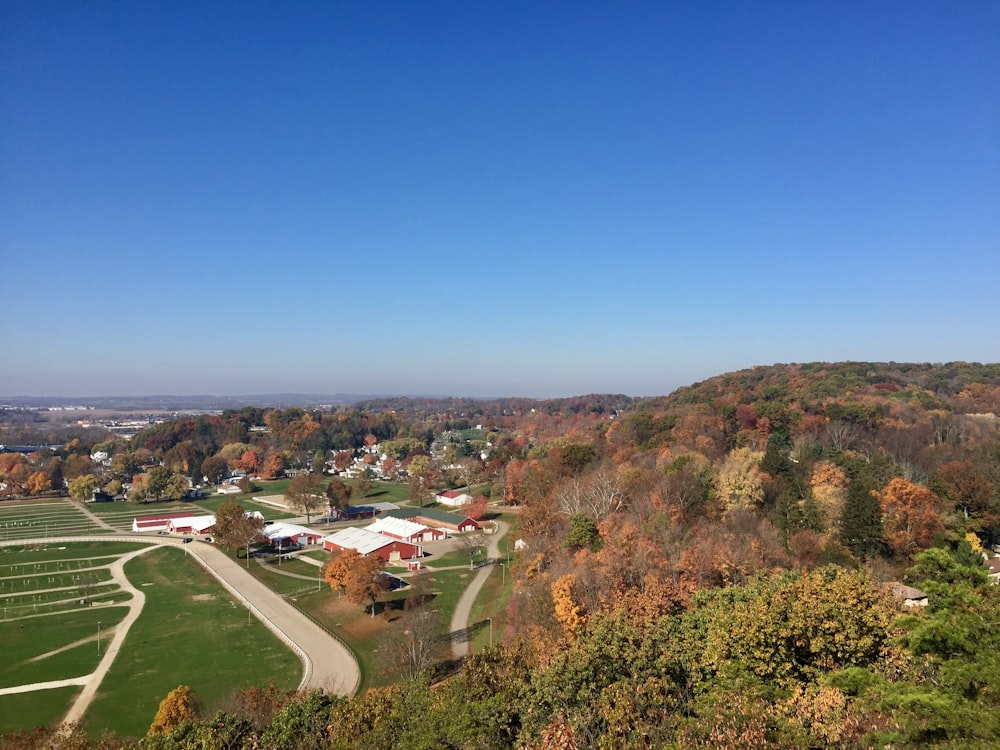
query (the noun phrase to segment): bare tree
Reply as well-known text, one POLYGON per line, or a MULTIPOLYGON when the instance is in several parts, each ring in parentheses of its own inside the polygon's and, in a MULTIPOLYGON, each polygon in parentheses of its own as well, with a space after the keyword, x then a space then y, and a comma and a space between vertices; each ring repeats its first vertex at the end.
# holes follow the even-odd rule
POLYGON ((406 611, 398 623, 402 626, 402 637, 390 639, 382 651, 382 659, 385 671, 397 674, 409 681, 414 681, 435 664, 441 657, 445 640, 444 635, 445 630, 442 619, 438 613, 422 607, 416 607, 406 611))
POLYGON ((555 492, 560 512, 571 517, 580 513, 584 513, 596 521, 602 520, 620 507, 624 497, 623 487, 619 477, 613 469, 603 468, 582 477, 574 477, 563 482, 555 492))

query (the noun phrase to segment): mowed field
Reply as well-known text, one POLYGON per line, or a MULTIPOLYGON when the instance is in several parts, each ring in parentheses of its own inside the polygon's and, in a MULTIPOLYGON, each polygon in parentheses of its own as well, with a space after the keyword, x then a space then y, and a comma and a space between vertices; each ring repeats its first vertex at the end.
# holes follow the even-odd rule
MULTIPOLYGON (((107 534, 112 532, 97 524, 74 503, 63 499, 46 499, 46 500, 6 502, 0 503, 0 541, 12 541, 22 539, 33 539, 56 535, 80 535, 107 534)), ((131 529, 131 516, 128 523, 131 529)))
MULTIPOLYGON (((295 689, 302 675, 299 659, 220 588, 215 580, 180 548, 155 548, 129 561, 124 569, 130 583, 145 595, 140 611, 84 719, 93 734, 108 727, 128 736, 143 736, 163 696, 181 683, 191 686, 207 706, 222 705, 231 692, 241 686, 274 684, 282 689, 295 689)), ((107 542, 35 543, 0 547, 0 640, 4 645, 5 666, 0 675, 0 731, 15 731, 59 722, 107 651, 114 633, 138 598, 112 580, 110 566, 122 556, 148 545, 116 542, 109 538, 107 542), (15 693, 3 693, 17 687, 66 680, 76 684, 15 693)), ((43 509, 49 519, 61 517, 74 526, 73 533, 50 519, 49 535, 97 532, 79 521, 80 512, 67 502, 65 510, 43 509)), ((36 514, 44 504, 33 503, 20 507, 1 505, 0 523, 12 523, 8 528, 23 529, 26 521, 17 514, 36 514)))

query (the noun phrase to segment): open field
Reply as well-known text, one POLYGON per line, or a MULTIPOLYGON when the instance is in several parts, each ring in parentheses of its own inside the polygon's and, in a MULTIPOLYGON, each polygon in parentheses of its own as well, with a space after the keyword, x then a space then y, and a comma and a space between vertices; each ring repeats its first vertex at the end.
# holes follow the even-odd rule
MULTIPOLYGON (((220 703, 234 688, 272 683, 283 689, 294 689, 301 676, 301 662, 241 605, 219 589, 217 582, 180 548, 156 548, 132 560, 125 567, 130 581, 143 592, 145 601, 141 615, 130 630, 84 720, 95 734, 107 727, 134 737, 144 733, 162 697, 179 684, 190 684, 207 704, 220 703)), ((110 565, 122 555, 144 547, 135 543, 114 544, 109 538, 108 543, 66 543, 0 548, 0 603, 4 604, 0 641, 4 643, 5 667, 0 676, 0 688, 69 679, 81 680, 93 672, 110 645, 115 627, 121 623, 134 596, 111 579, 110 565)), ((0 696, 0 731, 13 731, 58 722, 82 687, 77 685, 0 696)))
POLYGON ((41 501, 16 501, 0 503, 0 540, 32 539, 55 535, 108 534, 107 530, 95 524, 93 520, 84 514, 76 504, 66 499, 50 499, 41 501))
MULTIPOLYGON (((7 662, 0 676, 0 687, 10 687, 25 684, 74 678, 93 672, 101 656, 97 648, 98 627, 103 628, 105 647, 110 630, 124 618, 128 608, 121 606, 103 606, 14 618, 0 623, 0 636, 3 640, 7 662)), ((0 696, 0 701, 5 700, 5 696, 0 696)))
POLYGON ((219 706, 232 691, 245 686, 274 684, 282 690, 295 689, 301 677, 301 665, 297 657, 277 640, 260 622, 247 616, 247 610, 229 597, 206 571, 178 548, 161 548, 130 561, 125 568, 130 580, 146 594, 145 607, 85 717, 92 732, 97 733, 106 726, 133 737, 146 732, 159 704, 169 691, 182 684, 190 685, 208 708, 219 706), (137 694, 136 685, 142 685, 141 694, 137 694))
POLYGON ((8 695, 0 697, 0 733, 11 733, 42 726, 49 726, 59 723, 66 711, 66 706, 70 704, 81 689, 78 685, 47 690, 8 695))

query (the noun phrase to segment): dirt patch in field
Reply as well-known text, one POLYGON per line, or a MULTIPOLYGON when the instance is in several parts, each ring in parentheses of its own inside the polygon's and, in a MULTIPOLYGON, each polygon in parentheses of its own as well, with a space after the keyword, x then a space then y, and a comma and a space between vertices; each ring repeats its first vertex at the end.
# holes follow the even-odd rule
POLYGON ((209 593, 200 594, 192 595, 191 598, 194 601, 209 601, 214 599, 216 595, 209 593))

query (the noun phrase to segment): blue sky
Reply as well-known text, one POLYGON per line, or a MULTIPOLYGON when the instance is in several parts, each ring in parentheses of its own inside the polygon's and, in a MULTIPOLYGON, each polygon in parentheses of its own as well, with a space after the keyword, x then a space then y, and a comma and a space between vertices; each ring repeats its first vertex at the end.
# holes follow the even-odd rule
POLYGON ((320 392, 556 396, 603 391, 652 396, 724 372, 777 361, 1000 361, 1000 4, 988 2, 771 3, 167 2, 7 2, 0 5, 0 256, 4 267, 0 395, 225 394, 320 392))

